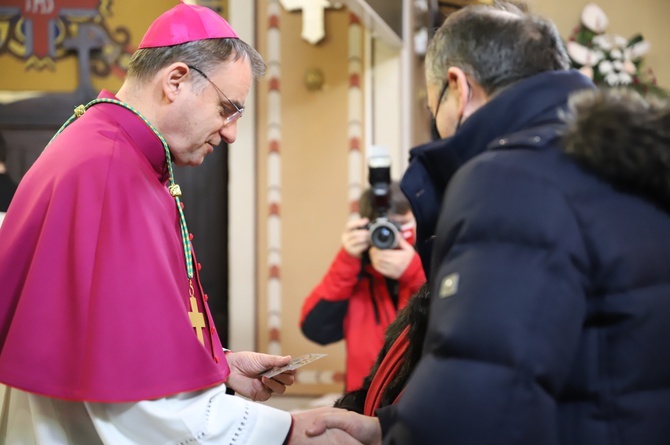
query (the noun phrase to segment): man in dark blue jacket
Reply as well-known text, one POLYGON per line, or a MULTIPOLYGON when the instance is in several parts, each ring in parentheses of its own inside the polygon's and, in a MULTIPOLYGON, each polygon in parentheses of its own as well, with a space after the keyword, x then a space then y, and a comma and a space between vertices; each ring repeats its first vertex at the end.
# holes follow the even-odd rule
POLYGON ((537 17, 525 15, 513 5, 505 2, 496 2, 496 7, 479 6, 467 8, 442 26, 432 40, 426 60, 426 77, 429 109, 433 115, 433 133, 438 139, 410 151, 410 164, 401 182, 401 188, 409 199, 417 219, 417 247, 422 259, 426 273, 430 274, 430 259, 437 221, 446 187, 455 172, 471 159, 487 150, 488 144, 506 135, 529 129, 552 133, 560 122, 558 110, 565 107, 569 94, 580 89, 593 87, 592 83, 579 73, 568 71, 569 62, 561 40, 553 24, 537 17))
POLYGON ((666 341, 670 335, 670 193, 667 179, 670 169, 668 153, 670 106, 654 108, 616 95, 597 94, 588 78, 567 69, 569 63, 553 24, 524 14, 483 7, 468 7, 450 16, 434 36, 426 56, 428 102, 441 136, 448 139, 415 150, 402 184, 417 217, 420 247, 425 259, 432 250, 429 281, 432 301, 422 357, 397 404, 376 410, 378 419, 351 413, 325 414, 308 433, 315 434, 325 427, 341 427, 364 443, 473 445, 658 445, 670 443, 670 359, 666 341), (570 96, 577 91, 571 127, 560 118, 570 96))

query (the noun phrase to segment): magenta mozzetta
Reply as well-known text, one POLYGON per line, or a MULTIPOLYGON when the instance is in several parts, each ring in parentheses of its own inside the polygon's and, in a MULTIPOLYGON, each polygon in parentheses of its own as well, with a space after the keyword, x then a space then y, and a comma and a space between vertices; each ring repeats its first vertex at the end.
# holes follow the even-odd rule
MULTIPOLYGON (((0 251, 0 277, 3 287, 0 309, 0 319, 14 319, 6 332, 1 332, 0 382, 39 394, 74 400, 117 402, 152 398, 207 387, 225 381, 229 371, 207 305, 203 304, 200 283, 194 278, 194 291, 200 313, 205 314, 204 347, 198 340, 189 319, 189 287, 181 238, 177 206, 166 186, 168 171, 162 142, 146 123, 131 111, 111 102, 96 104, 55 138, 25 177, 16 195, 14 208, 3 223, 3 247, 0 251), (121 138, 107 138, 107 134, 116 136, 119 127, 121 138), (57 258, 47 252, 63 252, 57 258)), ((114 99, 110 92, 103 91, 100 97, 114 99)))

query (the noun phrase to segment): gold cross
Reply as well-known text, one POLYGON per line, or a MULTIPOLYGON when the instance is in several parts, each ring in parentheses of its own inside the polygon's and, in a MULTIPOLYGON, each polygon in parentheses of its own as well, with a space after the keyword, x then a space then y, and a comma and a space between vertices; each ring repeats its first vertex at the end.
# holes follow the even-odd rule
POLYGON ((196 298, 192 296, 190 298, 191 311, 188 313, 192 325, 196 330, 196 334, 199 341, 204 345, 204 340, 202 331, 205 327, 205 322, 203 314, 198 310, 196 298))

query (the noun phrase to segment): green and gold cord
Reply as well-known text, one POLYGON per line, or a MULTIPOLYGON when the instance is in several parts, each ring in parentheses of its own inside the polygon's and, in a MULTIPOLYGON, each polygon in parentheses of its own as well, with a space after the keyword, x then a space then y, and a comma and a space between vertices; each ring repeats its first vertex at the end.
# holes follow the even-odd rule
POLYGON ((190 247, 189 235, 185 217, 180 199, 181 193, 179 185, 175 183, 172 165, 171 155, 167 143, 161 134, 157 130, 144 116, 131 106, 125 103, 115 99, 103 98, 97 98, 84 106, 80 105, 74 109, 75 113, 66 121, 52 138, 47 146, 68 126, 76 119, 84 114, 87 109, 96 104, 101 103, 112 103, 123 107, 129 110, 139 117, 153 132, 160 140, 164 148, 169 175, 168 188, 170 193, 175 199, 179 215, 180 223, 180 229, 187 271, 188 278, 192 279, 194 275, 193 267, 192 254, 190 247))

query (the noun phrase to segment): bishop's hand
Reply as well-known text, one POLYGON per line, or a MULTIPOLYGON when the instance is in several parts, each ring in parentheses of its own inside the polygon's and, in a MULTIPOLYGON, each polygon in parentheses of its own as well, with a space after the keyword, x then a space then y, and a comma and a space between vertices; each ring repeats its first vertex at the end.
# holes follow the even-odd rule
POLYGON ((287 371, 270 378, 258 376, 269 369, 286 365, 290 362, 291 356, 279 356, 246 351, 240 352, 230 352, 225 355, 230 369, 230 374, 226 382, 229 387, 241 395, 255 401, 264 401, 269 399, 273 393, 278 394, 285 393, 286 387, 293 384, 295 380, 295 371, 287 371))

